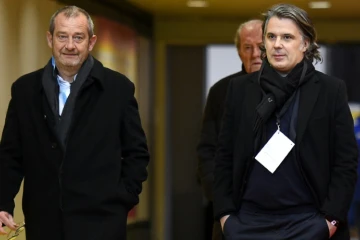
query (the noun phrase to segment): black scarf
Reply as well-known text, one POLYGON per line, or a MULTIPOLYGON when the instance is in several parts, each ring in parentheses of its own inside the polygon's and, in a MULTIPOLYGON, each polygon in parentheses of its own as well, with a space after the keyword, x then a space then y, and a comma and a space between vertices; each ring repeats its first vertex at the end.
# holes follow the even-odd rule
POLYGON ((76 99, 79 92, 83 84, 88 77, 93 67, 94 63, 93 56, 89 55, 82 65, 79 71, 75 81, 71 84, 71 91, 68 97, 61 116, 61 121, 59 115, 59 104, 58 99, 59 87, 56 78, 57 73, 54 70, 50 60, 48 64, 45 66, 44 71, 42 78, 42 82, 45 93, 46 96, 55 118, 55 128, 57 136, 62 147, 65 151, 66 145, 66 140, 69 128, 71 124, 72 117, 76 99))
POLYGON ((253 130, 255 137, 255 153, 259 152, 261 143, 266 139, 265 130, 265 125, 272 115, 276 112, 280 112, 286 103, 287 107, 295 96, 298 89, 311 78, 315 71, 314 67, 310 61, 304 58, 301 62, 297 64, 287 76, 283 77, 272 67, 266 59, 264 60, 258 76, 258 82, 260 85, 262 90, 263 96, 262 100, 256 109, 256 116, 253 130))

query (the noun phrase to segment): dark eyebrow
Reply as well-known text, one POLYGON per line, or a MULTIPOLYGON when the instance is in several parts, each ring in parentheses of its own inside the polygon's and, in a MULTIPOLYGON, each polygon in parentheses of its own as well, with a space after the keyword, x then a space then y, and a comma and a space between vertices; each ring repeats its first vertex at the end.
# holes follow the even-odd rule
POLYGON ((295 35, 294 35, 290 33, 286 33, 282 35, 285 36, 295 38, 295 35))

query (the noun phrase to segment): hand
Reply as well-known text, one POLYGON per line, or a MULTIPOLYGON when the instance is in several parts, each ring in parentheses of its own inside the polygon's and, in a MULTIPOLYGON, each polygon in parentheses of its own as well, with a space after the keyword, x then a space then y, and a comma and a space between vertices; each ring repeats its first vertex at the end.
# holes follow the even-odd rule
POLYGON ((328 224, 329 232, 329 238, 331 238, 335 233, 337 229, 337 227, 333 225, 327 220, 326 219, 327 226, 328 224))
POLYGON ((4 211, 1 211, 0 214, 0 235, 6 235, 7 233, 3 227, 1 226, 4 224, 12 230, 16 231, 17 225, 14 221, 12 215, 4 211))
POLYGON ((231 215, 227 215, 223 216, 220 220, 221 228, 223 232, 224 225, 226 221, 229 217, 231 215))

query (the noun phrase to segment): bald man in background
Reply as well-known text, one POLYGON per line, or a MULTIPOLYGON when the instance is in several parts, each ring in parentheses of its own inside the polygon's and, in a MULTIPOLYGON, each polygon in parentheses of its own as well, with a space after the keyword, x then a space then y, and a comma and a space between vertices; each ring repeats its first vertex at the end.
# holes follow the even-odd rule
MULTIPOLYGON (((220 131, 222 117, 224 110, 224 103, 229 82, 233 78, 257 71, 261 68, 262 61, 260 57, 261 53, 259 46, 262 44, 262 21, 257 19, 248 21, 240 25, 236 32, 234 41, 240 58, 242 62, 242 70, 234 74, 228 76, 220 80, 210 88, 205 108, 200 140, 197 148, 198 158, 198 173, 205 196, 211 203, 213 200, 214 164, 218 135, 220 131)), ((213 227, 212 240, 218 240, 222 239, 222 232, 219 222, 215 222, 213 227)))

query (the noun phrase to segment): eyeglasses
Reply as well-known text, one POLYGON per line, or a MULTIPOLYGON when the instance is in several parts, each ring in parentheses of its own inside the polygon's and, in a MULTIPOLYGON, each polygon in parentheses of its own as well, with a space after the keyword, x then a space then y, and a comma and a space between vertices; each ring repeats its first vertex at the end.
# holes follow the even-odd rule
POLYGON ((7 240, 15 240, 20 234, 22 232, 25 230, 25 222, 21 222, 23 223, 17 224, 19 226, 14 232, 12 231, 11 230, 7 236, 7 240))

